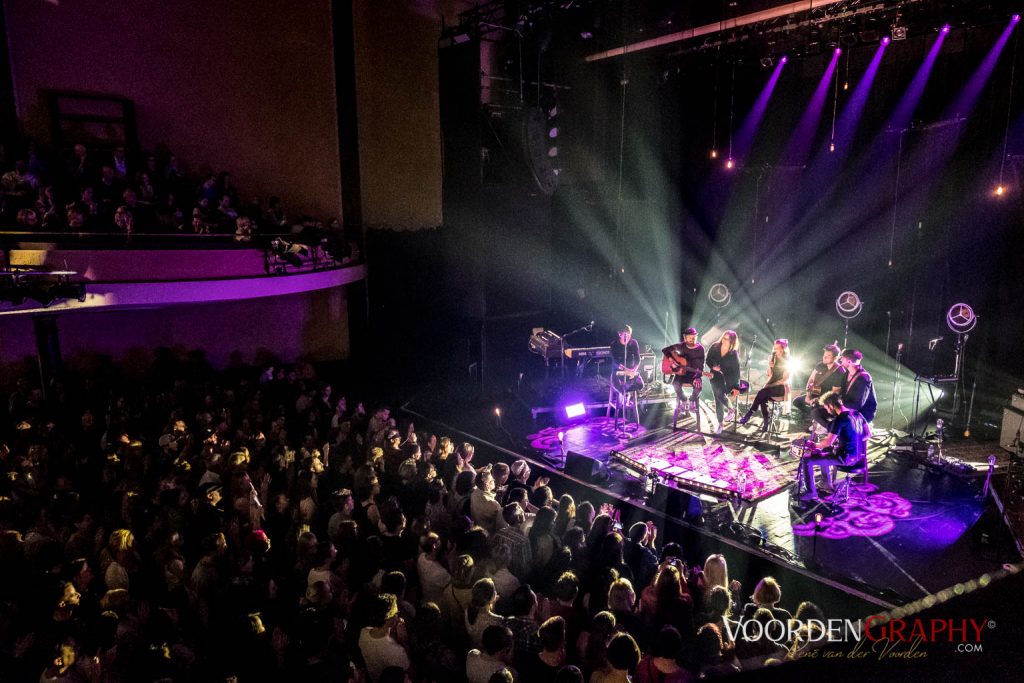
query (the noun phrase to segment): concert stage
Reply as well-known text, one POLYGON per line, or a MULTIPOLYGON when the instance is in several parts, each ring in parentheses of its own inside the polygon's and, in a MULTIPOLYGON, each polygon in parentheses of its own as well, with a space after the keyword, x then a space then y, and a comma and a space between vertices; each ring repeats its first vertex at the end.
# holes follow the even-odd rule
MULTIPOLYGON (((681 541, 691 562, 699 562, 713 552, 725 552, 746 590, 768 573, 800 585, 802 596, 825 590, 829 600, 842 593, 861 608, 848 608, 848 613, 901 604, 978 577, 1021 558, 991 497, 981 498, 985 477, 962 478, 928 467, 891 450, 892 443, 884 438, 873 439, 869 446, 870 482, 852 484, 848 498, 833 505, 790 506, 798 462, 789 444, 805 432, 785 421, 783 434, 767 441, 756 438, 756 426, 727 426, 722 435, 671 429, 671 404, 651 406, 641 412, 641 423, 626 426, 600 414, 574 424, 539 426, 524 406, 505 410, 497 421, 492 408, 458 409, 455 403, 432 400, 405 407, 416 422, 433 421, 439 432, 478 442, 478 457, 505 460, 524 456, 551 478, 555 493, 570 492, 577 501, 610 502, 619 510, 624 528, 636 521, 653 518, 662 530, 658 541, 681 541), (643 475, 658 472, 657 483, 643 475)), ((957 445, 959 457, 978 469, 987 469, 987 455, 998 450, 995 444, 966 441, 957 445)), ((1005 477, 1007 456, 1001 454, 994 483, 1005 477)), ((702 405, 705 429, 714 422, 710 404, 702 405)), ((681 426, 694 429, 694 420, 688 417, 681 426)))

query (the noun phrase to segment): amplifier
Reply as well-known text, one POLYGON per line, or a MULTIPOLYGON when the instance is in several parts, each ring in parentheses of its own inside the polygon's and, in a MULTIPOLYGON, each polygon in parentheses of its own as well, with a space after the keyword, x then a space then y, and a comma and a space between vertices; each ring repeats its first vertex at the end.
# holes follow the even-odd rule
POLYGON ((999 444, 1003 448, 1012 453, 1016 453, 1020 447, 1021 440, 1024 439, 1024 411, 1011 408, 1004 408, 999 444))

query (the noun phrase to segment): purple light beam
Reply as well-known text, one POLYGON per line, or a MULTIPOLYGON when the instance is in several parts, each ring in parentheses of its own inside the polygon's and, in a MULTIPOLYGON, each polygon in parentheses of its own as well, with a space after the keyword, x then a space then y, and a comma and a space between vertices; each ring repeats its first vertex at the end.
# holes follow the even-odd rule
POLYGON ((901 97, 883 130, 898 130, 904 128, 910 123, 922 96, 947 33, 939 32, 925 59, 918 69, 913 79, 901 97))
POLYGON ((847 155, 866 105, 870 91, 879 68, 886 49, 887 43, 880 43, 876 52, 842 112, 837 125, 835 143, 840 154, 836 158, 843 158, 847 155))
POLYGON ((943 118, 966 117, 972 112, 976 103, 993 72, 1001 54, 1020 19, 1012 19, 1008 24, 968 82, 960 92, 956 100, 951 104, 943 118))
POLYGON ((800 165, 805 164, 810 154, 814 137, 819 125, 831 83, 835 73, 841 52, 836 49, 810 100, 787 143, 781 158, 784 164, 800 165))
POLYGON ((767 109, 768 104, 780 77, 783 68, 788 60, 784 57, 778 61, 772 74, 760 93, 744 120, 736 135, 734 143, 734 151, 731 156, 735 159, 745 158, 751 147, 755 136, 767 109))

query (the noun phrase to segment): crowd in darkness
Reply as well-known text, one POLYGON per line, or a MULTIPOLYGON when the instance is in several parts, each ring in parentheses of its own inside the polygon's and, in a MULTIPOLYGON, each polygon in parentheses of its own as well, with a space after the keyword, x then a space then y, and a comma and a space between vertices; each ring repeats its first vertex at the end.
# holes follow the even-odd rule
POLYGON ((340 236, 342 229, 337 217, 322 221, 309 216, 291 217, 280 197, 272 196, 264 203, 259 197, 242 197, 229 172, 198 174, 190 172, 183 160, 168 151, 130 155, 122 145, 110 150, 92 149, 84 144, 76 144, 67 154, 47 154, 31 141, 23 146, 23 153, 12 154, 0 145, 0 226, 9 230, 80 233, 151 234, 213 234, 234 235, 237 242, 248 242, 260 234, 330 231, 340 236))
POLYGON ((0 679, 7 681, 229 681, 325 680, 538 683, 674 682, 716 677, 800 656, 810 645, 810 626, 794 629, 789 640, 772 637, 770 625, 823 617, 818 607, 805 601, 791 616, 776 580, 766 577, 749 593, 729 578, 726 557, 712 554, 700 567, 687 567, 679 544, 659 542, 655 524, 641 522, 620 531, 608 510, 560 493, 523 460, 482 464, 473 445, 435 434, 318 378, 312 365, 213 370, 198 355, 183 359, 161 352, 145 381, 119 379, 116 373, 55 384, 44 394, 25 380, 8 395, 0 453, 0 679), (736 637, 738 621, 764 624, 760 637, 736 637))

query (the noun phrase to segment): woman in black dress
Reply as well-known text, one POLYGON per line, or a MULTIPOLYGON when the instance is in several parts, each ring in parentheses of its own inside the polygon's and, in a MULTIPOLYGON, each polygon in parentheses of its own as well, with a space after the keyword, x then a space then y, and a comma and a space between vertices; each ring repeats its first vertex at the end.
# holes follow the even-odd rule
POLYGON ((756 395, 754 400, 745 416, 740 420, 740 424, 746 424, 756 409, 760 409, 763 419, 761 431, 766 433, 769 422, 769 414, 768 403, 771 399, 784 397, 787 393, 789 385, 789 345, 787 339, 777 339, 774 344, 773 351, 768 367, 768 381, 756 395))

